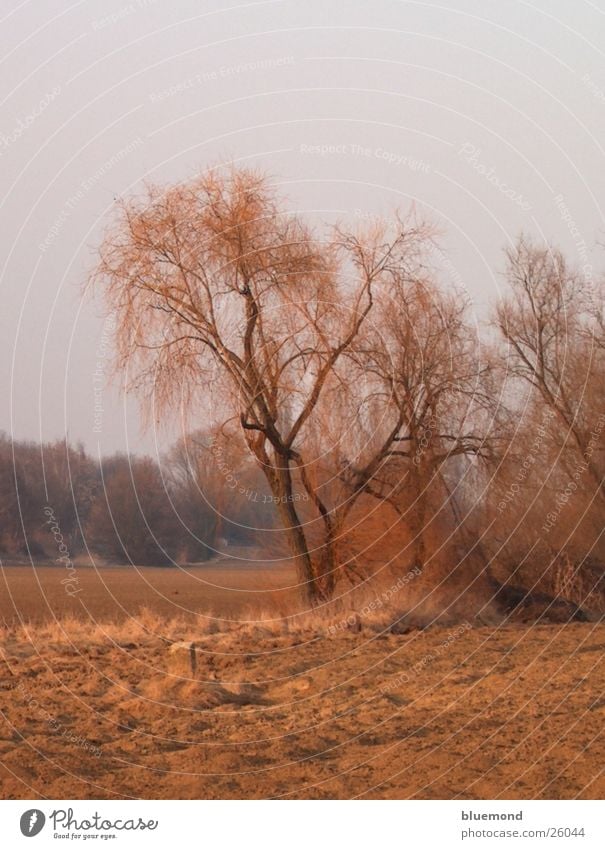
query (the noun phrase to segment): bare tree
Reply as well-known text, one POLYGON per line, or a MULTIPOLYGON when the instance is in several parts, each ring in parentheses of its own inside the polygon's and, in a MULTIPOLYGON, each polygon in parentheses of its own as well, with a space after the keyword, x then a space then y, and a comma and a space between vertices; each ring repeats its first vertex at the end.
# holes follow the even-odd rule
MULTIPOLYGON (((109 306, 117 315, 118 368, 131 375, 129 385, 143 392, 157 407, 166 409, 178 399, 188 411, 195 410, 196 400, 213 384, 220 392, 222 405, 239 419, 248 447, 264 472, 288 536, 302 591, 309 602, 329 596, 335 584, 337 520, 309 471, 317 458, 309 454, 322 402, 346 383, 345 360, 356 348, 374 303, 375 291, 390 272, 413 259, 425 234, 423 228, 398 229, 390 241, 375 234, 363 242, 338 233, 328 245, 318 242, 297 215, 282 213, 266 178, 248 171, 213 171, 188 184, 161 191, 151 188, 144 202, 123 202, 118 223, 105 239, 96 279, 103 286, 109 306), (319 552, 311 551, 297 507, 296 486, 300 484, 326 536, 319 552)), ((369 458, 359 473, 358 491, 379 465, 397 428, 386 435, 376 458, 369 458)))
POLYGON ((256 543, 261 531, 275 528, 275 507, 269 494, 266 481, 240 434, 232 427, 226 434, 219 429, 196 431, 179 439, 162 460, 162 471, 169 493, 182 528, 181 556, 190 561, 211 558, 220 552, 223 542, 250 545, 256 543))
POLYGON ((554 414, 561 426, 563 450, 579 452, 594 483, 601 499, 605 500, 605 483, 597 458, 598 435, 594 435, 595 428, 602 429, 605 410, 602 403, 601 372, 603 361, 599 343, 599 321, 590 316, 590 305, 581 276, 571 268, 560 251, 547 247, 537 247, 522 237, 514 248, 507 251, 508 266, 507 274, 512 293, 497 306, 496 323, 503 338, 509 347, 506 365, 510 373, 531 387, 554 414))
POLYGON ((495 449, 489 433, 491 412, 495 403, 495 394, 490 383, 492 371, 491 355, 480 347, 478 337, 468 318, 468 304, 461 292, 446 293, 430 275, 408 278, 399 267, 390 276, 380 306, 374 343, 366 352, 366 370, 374 375, 381 389, 384 403, 396 410, 397 432, 387 453, 388 461, 374 481, 372 491, 380 498, 388 497, 411 529, 414 566, 422 569, 426 560, 426 528, 439 512, 438 505, 429 512, 431 496, 437 492, 442 500, 451 498, 443 476, 455 458, 468 457, 488 459, 495 449))
POLYGON ((182 528, 183 541, 179 553, 186 561, 207 560, 216 552, 221 529, 222 506, 217 496, 221 489, 217 486, 216 475, 211 475, 214 468, 210 460, 210 449, 211 437, 203 432, 197 432, 178 440, 166 454, 161 465, 162 475, 166 484, 167 490, 182 528))

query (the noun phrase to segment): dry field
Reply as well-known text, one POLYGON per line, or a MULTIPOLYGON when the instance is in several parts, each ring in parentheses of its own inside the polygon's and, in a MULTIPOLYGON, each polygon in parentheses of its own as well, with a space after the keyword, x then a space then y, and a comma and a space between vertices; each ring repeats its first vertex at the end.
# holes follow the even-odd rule
POLYGON ((10 565, 0 569, 0 622, 10 626, 24 622, 44 622, 71 617, 97 621, 124 621, 148 608, 167 618, 179 616, 195 619, 201 617, 203 625, 208 615, 242 618, 248 612, 272 606, 289 606, 295 595, 293 570, 286 564, 275 563, 269 568, 247 560, 172 569, 156 567, 113 567, 97 569, 87 565, 77 565, 75 572, 78 580, 69 584, 76 592, 71 595, 65 589, 69 576, 65 568, 45 565, 39 566, 10 565))
MULTIPOLYGON (((0 659, 0 793, 3 798, 475 798, 602 798, 605 792, 603 730, 605 713, 604 624, 484 626, 472 619, 461 626, 437 626, 400 635, 367 630, 315 635, 311 629, 285 633, 281 622, 208 626, 189 616, 176 620, 172 597, 126 621, 126 612, 109 617, 112 596, 100 593, 95 605, 95 624, 68 616, 3 628, 0 659), (189 648, 170 650, 175 641, 195 640, 196 672, 191 672, 189 648), (163 604, 171 605, 172 619, 163 617, 163 604)), ((140 611, 143 599, 118 580, 118 570, 106 570, 100 577, 91 572, 83 598, 90 600, 95 580, 118 594, 125 612, 140 611)), ((212 605, 185 575, 177 584, 180 602, 187 611, 217 606, 220 590, 213 588, 212 605)), ((4 569, 5 585, 13 594, 29 592, 25 573, 4 569)), ((176 583, 166 570, 145 570, 145 577, 158 591, 176 583)), ((47 598, 53 582, 51 570, 43 575, 47 598)), ((249 569, 246 578, 229 577, 239 587, 253 579, 249 569)), ((223 595, 244 604, 239 593, 222 590, 223 595)), ((21 609, 36 600, 19 594, 21 609)), ((3 587, 3 616, 8 608, 3 587)))

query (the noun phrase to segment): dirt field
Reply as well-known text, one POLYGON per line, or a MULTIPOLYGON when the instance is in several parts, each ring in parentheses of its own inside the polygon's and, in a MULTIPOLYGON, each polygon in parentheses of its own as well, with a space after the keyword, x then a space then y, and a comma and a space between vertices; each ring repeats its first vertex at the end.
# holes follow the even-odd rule
MULTIPOLYGON (((353 798, 602 798, 605 793, 603 732, 605 712, 604 671, 605 625, 585 624, 531 626, 432 628, 400 636, 342 632, 334 636, 272 635, 265 629, 236 625, 227 633, 207 634, 197 640, 195 677, 189 670, 189 649, 175 650, 150 627, 147 636, 134 639, 117 627, 94 630, 72 624, 62 633, 56 625, 30 628, 31 643, 17 632, 5 630, 0 663, 0 792, 3 798, 353 798)), ((182 625, 171 631, 170 640, 196 638, 192 628, 182 625)))
POLYGON ((124 621, 148 608, 165 617, 183 616, 195 621, 198 614, 240 618, 249 612, 271 606, 288 606, 296 596, 294 571, 289 564, 276 563, 267 568, 247 559, 199 566, 178 568, 130 567, 113 567, 98 569, 87 566, 77 566, 75 583, 63 567, 44 565, 37 566, 7 565, 0 569, 0 626, 4 623, 10 627, 22 622, 46 622, 71 616, 84 619, 124 621))

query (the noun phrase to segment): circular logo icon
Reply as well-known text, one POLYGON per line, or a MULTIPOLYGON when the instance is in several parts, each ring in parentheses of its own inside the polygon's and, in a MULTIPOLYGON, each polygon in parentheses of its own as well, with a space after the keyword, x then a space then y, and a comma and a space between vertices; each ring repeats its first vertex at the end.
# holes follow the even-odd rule
POLYGON ((30 809, 23 813, 20 820, 20 825, 21 831, 24 836, 31 837, 38 835, 44 827, 45 821, 45 816, 43 812, 38 809, 30 809))

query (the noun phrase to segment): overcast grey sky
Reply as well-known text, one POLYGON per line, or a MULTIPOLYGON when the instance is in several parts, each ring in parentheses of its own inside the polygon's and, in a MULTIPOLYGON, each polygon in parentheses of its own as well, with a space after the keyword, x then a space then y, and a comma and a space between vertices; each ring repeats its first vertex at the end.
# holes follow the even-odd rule
POLYGON ((154 453, 180 429, 176 419, 166 431, 141 431, 136 403, 105 384, 106 353, 102 303, 81 299, 81 291, 116 196, 139 190, 144 181, 178 181, 225 158, 266 168, 282 186, 291 206, 330 221, 383 212, 414 203, 441 223, 449 262, 443 263, 443 277, 466 287, 481 317, 500 286, 501 250, 521 230, 560 243, 591 277, 605 264, 594 244, 605 232, 602 205, 605 201, 605 0, 505 0, 379 1, 273 0, 230 5, 212 0, 79 0, 4 0, 0 5, 0 114, 1 318, 0 427, 18 438, 49 439, 66 433, 96 452, 126 448, 154 453))

